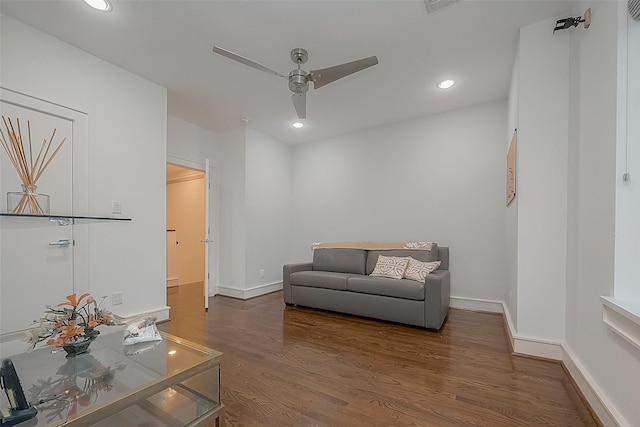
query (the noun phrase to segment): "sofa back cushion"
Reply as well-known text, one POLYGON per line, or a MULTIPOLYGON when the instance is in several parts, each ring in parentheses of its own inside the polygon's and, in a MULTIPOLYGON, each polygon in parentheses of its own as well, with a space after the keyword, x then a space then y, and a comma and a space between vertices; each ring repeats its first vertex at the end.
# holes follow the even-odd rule
POLYGON ((361 274, 365 274, 365 269, 367 257, 367 250, 358 249, 330 248, 314 249, 313 260, 313 271, 329 271, 345 273, 361 274))
POLYGON ((364 274, 370 275, 373 271, 377 262, 379 255, 401 257, 411 257, 417 260, 425 262, 429 262, 438 260, 438 254, 439 252, 437 243, 433 243, 431 251, 403 249, 385 250, 372 250, 368 251, 366 263, 366 273, 364 274))

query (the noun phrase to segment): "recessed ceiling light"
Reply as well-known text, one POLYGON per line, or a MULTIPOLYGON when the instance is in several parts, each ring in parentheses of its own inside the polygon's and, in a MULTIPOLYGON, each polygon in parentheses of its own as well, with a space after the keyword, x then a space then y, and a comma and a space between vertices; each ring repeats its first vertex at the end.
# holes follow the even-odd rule
POLYGON ((97 10, 107 12, 112 10, 112 6, 109 0, 84 0, 84 2, 93 8, 97 10))
POLYGON ((291 123, 291 126, 297 129, 303 128, 305 126, 303 122, 297 121, 291 123))
POLYGON ((441 89, 447 89, 452 87, 455 83, 455 81, 450 79, 449 79, 441 81, 437 85, 437 87, 441 89))

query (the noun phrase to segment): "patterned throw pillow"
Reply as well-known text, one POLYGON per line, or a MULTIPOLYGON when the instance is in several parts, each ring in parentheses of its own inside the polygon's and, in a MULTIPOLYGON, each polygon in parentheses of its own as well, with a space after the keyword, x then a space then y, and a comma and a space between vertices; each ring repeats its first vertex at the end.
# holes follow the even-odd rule
POLYGON ((404 273, 404 278, 420 282, 424 282, 427 275, 433 271, 439 268, 441 261, 426 262, 419 261, 409 256, 409 260, 406 269, 404 273))
POLYGON ((402 279, 410 258, 411 257, 390 257, 382 255, 379 255, 375 267, 370 276, 375 276, 392 278, 397 279, 402 279))

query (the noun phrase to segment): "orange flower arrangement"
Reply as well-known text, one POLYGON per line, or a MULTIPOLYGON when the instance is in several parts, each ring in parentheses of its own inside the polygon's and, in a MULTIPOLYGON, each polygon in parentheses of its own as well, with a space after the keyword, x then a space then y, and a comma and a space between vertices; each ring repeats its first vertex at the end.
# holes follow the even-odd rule
MULTIPOLYGON (((95 338, 101 333, 96 328, 101 325, 111 326, 115 324, 112 313, 105 309, 101 308, 97 301, 88 293, 83 294, 78 298, 75 293, 66 297, 66 301, 57 305, 57 309, 47 304, 44 318, 33 322, 39 326, 28 331, 27 336, 30 348, 33 349, 39 343, 46 340, 46 345, 61 346, 80 342, 95 338)), ((101 303, 107 297, 103 296, 101 303)))

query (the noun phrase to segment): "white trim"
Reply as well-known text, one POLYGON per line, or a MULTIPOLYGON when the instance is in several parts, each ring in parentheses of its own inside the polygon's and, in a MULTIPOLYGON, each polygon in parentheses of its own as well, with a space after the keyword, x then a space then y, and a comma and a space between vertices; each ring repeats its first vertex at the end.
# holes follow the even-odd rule
POLYGON ((467 310, 476 311, 480 311, 496 313, 504 313, 503 307, 503 303, 498 301, 489 300, 485 300, 451 296, 450 299, 450 308, 462 309, 467 310))
POLYGON ((193 169, 199 170, 203 172, 205 171, 206 165, 205 163, 196 162, 191 160, 169 155, 168 154, 166 162, 175 165, 187 167, 193 169))
POLYGON ((503 316, 505 325, 508 335, 510 347, 512 352, 514 351, 515 341, 514 343, 514 338, 516 335, 516 330, 512 320, 510 312, 506 303, 503 302, 503 309, 504 313, 503 316))
POLYGON ((512 349, 519 349, 513 353, 557 359, 548 355, 555 356, 557 351, 561 352, 560 360, 591 408, 595 413, 604 426, 627 426, 631 424, 626 421, 606 395, 597 385, 588 372, 565 343, 560 344, 527 338, 518 337, 515 330, 507 305, 503 302, 506 328, 510 339, 512 349))
POLYGON ((508 333, 512 351, 517 354, 532 356, 555 360, 562 360, 562 343, 537 338, 518 335, 513 325, 511 317, 505 302, 459 297, 450 297, 450 307, 455 308, 469 310, 490 312, 503 314, 506 324, 506 328, 508 333))
POLYGON ((506 303, 502 302, 502 306, 505 320, 505 326, 507 330, 513 354, 532 356, 561 361, 563 354, 562 347, 562 343, 554 341, 545 340, 537 338, 518 335, 506 303))
POLYGON ((9 332, 1 334, 0 335, 0 344, 10 342, 10 341, 21 340, 26 342, 27 333, 30 329, 24 329, 24 330, 9 332))
POLYGON ((204 244, 204 290, 204 307, 208 312, 209 304, 209 298, 211 294, 210 287, 211 277, 209 244, 212 242, 210 229, 210 187, 211 189, 210 180, 210 164, 208 156, 205 160, 205 174, 204 178, 205 190, 205 198, 204 203, 205 207, 204 220, 204 228, 203 232, 204 238, 202 243, 204 244))
POLYGON ((620 413, 615 406, 609 399, 606 394, 597 384, 567 345, 563 345, 563 356, 562 361, 565 367, 591 408, 595 413, 604 426, 632 426, 620 413))
POLYGON ((544 340, 536 338, 514 335, 513 338, 513 351, 515 354, 519 354, 532 356, 559 361, 562 360, 563 352, 562 343, 558 342, 544 340))
POLYGON ((636 300, 628 300, 601 296, 600 299, 603 305, 603 321, 607 326, 626 340, 640 350, 640 301, 636 300))
POLYGON ((169 313, 170 307, 166 306, 164 307, 149 311, 125 315, 120 315, 113 313, 118 323, 128 323, 137 318, 152 316, 156 318, 158 322, 163 321, 169 320, 169 313))
POLYGON ((229 287, 222 286, 218 286, 218 294, 221 295, 245 300, 263 295, 277 291, 282 289, 282 282, 275 282, 271 283, 257 286, 247 289, 240 289, 229 287))

